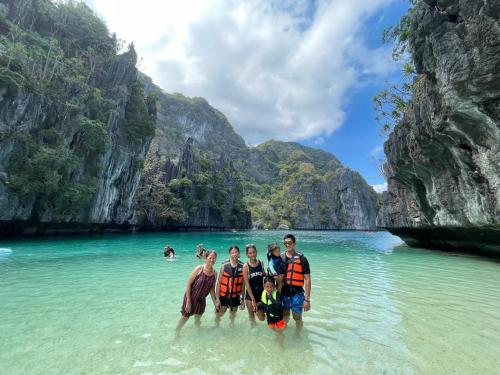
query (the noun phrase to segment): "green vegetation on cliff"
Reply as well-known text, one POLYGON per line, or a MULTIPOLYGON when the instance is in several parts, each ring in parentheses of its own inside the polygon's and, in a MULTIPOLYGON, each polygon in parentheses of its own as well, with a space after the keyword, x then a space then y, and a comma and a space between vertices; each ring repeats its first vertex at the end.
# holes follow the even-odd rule
POLYGON ((90 201, 97 190, 101 158, 110 147, 107 125, 110 118, 118 115, 121 98, 126 101, 123 137, 123 144, 144 143, 144 139, 154 134, 154 98, 144 98, 142 86, 135 77, 127 86, 120 84, 118 74, 135 74, 136 54, 132 45, 124 54, 118 55, 121 46, 115 35, 110 35, 106 26, 84 3, 74 1, 54 2, 47 0, 1 0, 0 5, 0 87, 2 91, 0 129, 0 146, 12 148, 4 167, 9 177, 8 189, 22 200, 34 200, 37 208, 64 215, 77 212, 90 201), (112 71, 120 66, 130 71, 112 71))
POLYGON ((188 140, 181 154, 179 161, 175 163, 159 152, 156 144, 151 148, 146 161, 141 183, 138 191, 136 208, 139 222, 152 227, 160 227, 165 226, 178 227, 244 228, 249 225, 248 214, 243 198, 243 189, 239 174, 228 160, 223 158, 217 159, 212 159, 192 144, 192 140, 188 140))
MULTIPOLYGON (((183 150, 187 139, 191 138, 198 151, 198 159, 216 160, 222 155, 231 161, 232 167, 225 171, 220 169, 221 176, 232 176, 230 186, 242 185, 244 201, 235 203, 233 218, 244 218, 246 210, 250 209, 254 223, 265 228, 275 228, 282 223, 296 228, 323 229, 346 228, 372 228, 376 226, 375 218, 379 203, 377 194, 369 187, 362 177, 346 168, 330 153, 291 142, 268 141, 256 147, 247 147, 244 141, 234 130, 224 115, 214 108, 203 98, 188 98, 180 94, 166 94, 146 76, 140 76, 146 91, 157 96, 159 104, 156 134, 154 140, 158 152, 163 158, 172 160, 175 165, 184 165, 183 150)), ((222 197, 229 195, 225 190, 227 183, 217 182, 220 177, 217 173, 215 177, 209 176, 208 184, 220 185, 214 190, 222 197)), ((212 218, 216 216, 215 210, 225 202, 223 198, 208 195, 213 211, 207 215, 212 218)), ((182 197, 177 189, 174 193, 177 201, 193 200, 195 208, 200 206, 198 197, 192 194, 182 197)), ((191 188, 185 187, 182 193, 200 190, 204 182, 193 187, 193 177, 187 176, 191 184, 191 188)), ((192 217, 197 210, 185 211, 184 217, 192 217)), ((199 181, 207 181, 203 170, 196 170, 204 176, 199 181)), ((228 215, 228 207, 222 210, 228 215)), ((176 212, 177 204, 171 211, 176 212)))

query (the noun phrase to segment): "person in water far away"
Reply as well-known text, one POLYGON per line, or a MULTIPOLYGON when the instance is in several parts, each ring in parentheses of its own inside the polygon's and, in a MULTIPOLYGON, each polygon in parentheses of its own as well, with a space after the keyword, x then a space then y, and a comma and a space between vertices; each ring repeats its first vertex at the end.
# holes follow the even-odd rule
POLYGON ((261 296, 261 301, 258 305, 259 310, 264 310, 267 318, 268 327, 276 332, 279 345, 282 347, 284 337, 282 332, 285 328, 286 324, 283 318, 283 307, 280 298, 280 294, 275 288, 275 282, 274 277, 266 276, 264 280, 264 290, 261 296))
POLYGON ((164 250, 164 257, 171 258, 175 258, 175 252, 173 248, 168 245, 165 245, 164 250))
POLYGON ((207 251, 203 248, 203 244, 198 244, 197 249, 196 257, 201 259, 205 259, 207 251))
POLYGON ((286 265, 286 269, 284 277, 284 284, 281 293, 281 298, 283 303, 285 322, 289 320, 291 309, 293 318, 296 323, 297 334, 301 331, 303 326, 302 317, 302 312, 310 310, 311 279, 309 263, 306 257, 295 250, 296 242, 295 237, 291 234, 284 235, 284 244, 286 248, 285 252, 280 255, 286 265))
POLYGON ((230 312, 230 325, 234 327, 234 322, 239 305, 244 310, 245 304, 241 297, 245 292, 245 287, 243 279, 243 263, 239 261, 240 255, 240 250, 235 244, 229 248, 230 258, 222 264, 218 278, 216 295, 217 299, 216 306, 216 315, 215 322, 216 326, 219 326, 221 318, 229 307, 230 312))
POLYGON ((199 327, 201 323, 200 319, 205 310, 206 304, 206 297, 210 294, 215 307, 217 300, 215 293, 215 284, 217 277, 217 273, 214 266, 217 256, 216 251, 207 251, 207 255, 205 260, 205 264, 195 267, 188 279, 184 296, 183 304, 181 310, 182 315, 177 325, 176 332, 176 337, 180 337, 180 331, 191 315, 195 315, 195 325, 199 327))

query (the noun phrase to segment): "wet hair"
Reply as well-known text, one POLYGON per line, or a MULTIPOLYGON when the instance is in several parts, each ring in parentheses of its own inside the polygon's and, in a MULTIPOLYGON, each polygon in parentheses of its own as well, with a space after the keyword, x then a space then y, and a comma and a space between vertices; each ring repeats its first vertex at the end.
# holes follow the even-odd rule
POLYGON ((240 252, 240 250, 238 246, 234 245, 232 245, 231 247, 230 245, 229 252, 230 254, 232 249, 236 249, 238 252, 239 254, 240 252))
POLYGON ((264 284, 267 283, 273 283, 271 284, 275 285, 275 281, 273 277, 269 276, 266 276, 264 279, 264 284))
POLYGON ((199 247, 203 248, 203 243, 202 245, 201 243, 196 246, 199 247))
POLYGON ((217 257, 217 252, 214 250, 207 250, 206 253, 206 258, 208 258, 211 254, 215 254, 215 257, 217 257))
POLYGON ((291 239, 293 243, 296 243, 296 239, 294 235, 292 234, 286 234, 283 239, 285 240, 287 239, 291 239))
POLYGON ((257 253, 257 249, 255 245, 256 244, 247 244, 245 248, 246 248, 246 252, 247 256, 248 254, 249 249, 253 248, 257 253))

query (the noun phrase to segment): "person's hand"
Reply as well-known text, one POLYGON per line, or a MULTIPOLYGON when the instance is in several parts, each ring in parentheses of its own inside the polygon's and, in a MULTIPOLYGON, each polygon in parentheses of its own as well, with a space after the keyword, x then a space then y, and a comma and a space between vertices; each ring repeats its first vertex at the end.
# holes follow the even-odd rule
POLYGON ((245 308, 245 300, 243 299, 241 299, 240 308, 242 310, 246 309, 245 308))
POLYGON ((218 298, 215 302, 215 311, 218 312, 219 312, 221 305, 220 301, 218 298))
POLYGON ((304 300, 303 307, 304 311, 309 311, 311 307, 310 300, 304 300))
POLYGON ((253 312, 257 312, 257 307, 255 299, 252 299, 251 303, 252 301, 253 312))
POLYGON ((186 303, 186 308, 185 306, 186 313, 189 313, 187 314, 191 313, 191 310, 192 306, 190 301, 188 300, 186 303))

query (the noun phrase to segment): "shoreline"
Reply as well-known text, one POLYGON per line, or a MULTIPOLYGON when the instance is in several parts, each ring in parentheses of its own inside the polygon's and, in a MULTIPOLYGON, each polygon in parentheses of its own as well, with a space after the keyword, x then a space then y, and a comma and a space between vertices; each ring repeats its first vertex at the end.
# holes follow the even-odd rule
POLYGON ((32 223, 21 221, 0 221, 0 240, 14 238, 18 239, 27 238, 62 237, 69 237, 85 235, 125 234, 142 233, 158 233, 163 232, 167 233, 186 232, 241 232, 264 231, 277 231, 281 232, 288 231, 326 231, 381 232, 386 231, 385 228, 366 228, 361 229, 345 228, 326 229, 304 228, 276 229, 231 228, 215 227, 180 227, 172 226, 150 227, 127 224, 67 223, 32 223))

